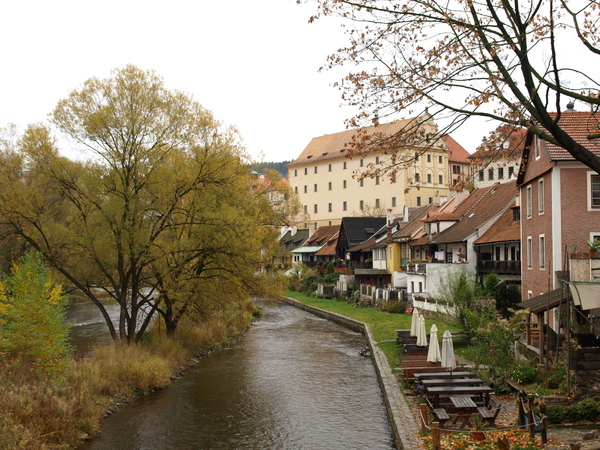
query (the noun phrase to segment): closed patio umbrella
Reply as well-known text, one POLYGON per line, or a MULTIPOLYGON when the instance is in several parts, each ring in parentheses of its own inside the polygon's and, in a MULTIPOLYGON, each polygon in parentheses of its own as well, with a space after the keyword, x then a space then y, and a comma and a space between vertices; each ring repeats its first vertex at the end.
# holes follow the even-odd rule
POLYGON ((427 362, 436 362, 441 361, 441 355, 440 348, 437 336, 437 325, 433 324, 430 330, 430 338, 429 349, 427 357, 427 362))
POLYGON ((420 315, 417 308, 413 308, 413 311, 411 321, 411 325, 410 336, 412 337, 416 337, 417 335, 418 321, 420 315))
POLYGON ((456 366, 456 360, 453 347, 453 343, 452 336, 449 330, 446 330, 443 335, 442 341, 441 362, 441 367, 448 368, 451 372, 456 366))
POLYGON ((425 347, 428 345, 426 331, 425 318, 421 315, 419 315, 419 321, 417 329, 417 340, 416 345, 420 347, 425 347))

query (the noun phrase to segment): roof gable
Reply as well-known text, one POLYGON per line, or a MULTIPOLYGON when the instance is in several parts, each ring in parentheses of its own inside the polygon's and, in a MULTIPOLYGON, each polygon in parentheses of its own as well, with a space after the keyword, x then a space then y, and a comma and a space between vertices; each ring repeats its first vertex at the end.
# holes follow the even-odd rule
POLYGON ((344 217, 342 221, 340 232, 345 234, 349 247, 356 245, 370 238, 380 229, 386 224, 386 218, 378 217, 344 217))

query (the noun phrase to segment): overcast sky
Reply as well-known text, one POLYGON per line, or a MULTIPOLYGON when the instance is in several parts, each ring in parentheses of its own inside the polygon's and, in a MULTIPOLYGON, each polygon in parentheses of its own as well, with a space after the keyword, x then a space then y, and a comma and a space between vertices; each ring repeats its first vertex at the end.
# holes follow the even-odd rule
MULTIPOLYGON (((14 122, 22 131, 28 123, 45 121, 57 102, 90 77, 107 77, 112 70, 131 63, 145 70, 152 69, 164 78, 167 87, 184 91, 192 96, 224 123, 238 128, 251 155, 267 161, 294 160, 313 137, 345 130, 344 120, 354 112, 342 105, 340 92, 330 85, 341 78, 341 72, 317 72, 327 57, 343 44, 344 36, 339 24, 326 18, 309 25, 308 19, 315 9, 314 5, 297 5, 294 0, 172 0, 168 2, 151 0, 107 0, 100 2, 80 0, 20 0, 0 2, 0 38, 3 43, 3 69, 0 74, 0 127, 14 122)), ((483 135, 464 130, 452 136, 469 151, 473 151, 483 135)))

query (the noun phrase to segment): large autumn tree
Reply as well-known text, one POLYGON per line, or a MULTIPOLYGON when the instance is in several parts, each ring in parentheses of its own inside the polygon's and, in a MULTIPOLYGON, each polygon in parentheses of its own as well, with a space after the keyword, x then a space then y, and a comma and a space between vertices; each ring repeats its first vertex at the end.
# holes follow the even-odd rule
MULTIPOLYGON (((583 0, 316 0, 319 9, 311 21, 323 15, 347 19, 348 45, 330 56, 326 67, 352 65, 352 70, 339 85, 345 100, 360 107, 360 114, 348 122, 352 126, 366 125, 376 113, 380 118, 401 116, 416 117, 402 134, 388 139, 387 152, 393 155, 405 146, 437 141, 423 126, 432 116, 446 124, 438 133, 450 133, 473 115, 506 125, 504 132, 495 134, 506 138, 512 129, 525 128, 541 138, 566 149, 574 158, 600 173, 600 157, 588 150, 588 140, 600 138, 599 120, 588 125, 588 139, 577 141, 560 127, 561 112, 571 100, 595 112, 600 104, 598 71, 594 69, 600 62, 599 5, 597 1, 583 0)), ((354 155, 368 150, 373 140, 384 138, 375 134, 370 137, 354 141, 354 155)), ((389 175, 408 161, 402 158, 390 158, 389 175)), ((498 142, 487 142, 493 147, 498 142)))
POLYGON ((274 239, 273 230, 280 217, 256 196, 248 198, 250 179, 236 130, 222 127, 207 110, 183 93, 166 89, 162 79, 153 72, 127 65, 106 79, 91 78, 57 105, 52 115, 52 123, 68 136, 87 157, 84 162, 72 161, 60 156, 49 130, 43 126, 31 126, 20 139, 16 150, 4 153, 1 162, 0 213, 2 225, 29 246, 39 251, 54 268, 64 276, 66 283, 80 291, 98 306, 114 339, 126 342, 137 342, 158 310, 173 332, 177 322, 173 317, 191 310, 186 304, 202 304, 204 294, 212 288, 209 284, 199 285, 197 280, 224 274, 244 288, 235 292, 247 295, 264 283, 255 276, 265 251, 274 239), (114 325, 104 305, 104 296, 109 296, 120 305, 120 320, 114 325), (245 226, 254 232, 239 236, 233 231, 245 226))

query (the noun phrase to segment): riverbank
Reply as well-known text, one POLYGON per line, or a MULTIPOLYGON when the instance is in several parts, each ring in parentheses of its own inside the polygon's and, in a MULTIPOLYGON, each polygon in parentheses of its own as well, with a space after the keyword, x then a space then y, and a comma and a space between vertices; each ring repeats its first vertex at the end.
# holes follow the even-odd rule
POLYGON ((83 358, 71 362, 69 369, 62 379, 51 379, 37 372, 31 367, 14 362, 3 361, 0 373, 0 409, 3 413, 0 419, 0 440, 2 448, 54 449, 77 448, 83 440, 95 436, 99 431, 102 418, 142 395, 170 386, 171 381, 184 373, 212 349, 219 348, 237 338, 251 325, 253 306, 249 301, 244 307, 214 314, 210 322, 181 324, 175 339, 168 339, 158 333, 149 333, 141 343, 134 345, 104 345, 95 348, 83 358))

